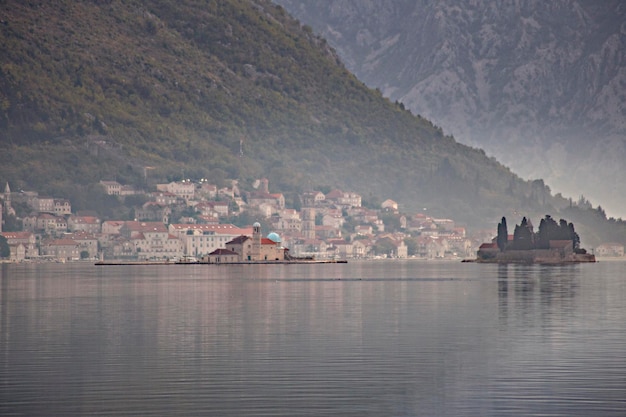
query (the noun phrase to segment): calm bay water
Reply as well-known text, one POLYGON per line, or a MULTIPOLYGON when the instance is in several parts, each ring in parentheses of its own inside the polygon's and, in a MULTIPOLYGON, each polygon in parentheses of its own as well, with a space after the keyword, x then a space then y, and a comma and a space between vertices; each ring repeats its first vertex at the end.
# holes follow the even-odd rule
POLYGON ((98 267, 86 264, 0 265, 0 415, 47 416, 197 416, 626 416, 626 261, 557 267, 465 264, 459 262, 387 261, 318 265, 248 265, 120 266, 98 267))

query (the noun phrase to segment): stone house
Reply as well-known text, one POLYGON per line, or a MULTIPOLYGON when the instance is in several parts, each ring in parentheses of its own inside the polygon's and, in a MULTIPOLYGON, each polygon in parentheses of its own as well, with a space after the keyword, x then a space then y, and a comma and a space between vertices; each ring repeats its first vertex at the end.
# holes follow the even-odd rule
POLYGON ((39 251, 37 248, 37 238, 32 232, 2 232, 0 235, 5 237, 11 251, 10 259, 15 262, 19 262, 25 259, 31 259, 39 256, 39 251))
POLYGON ((385 211, 396 212, 398 212, 398 203, 393 200, 389 199, 388 199, 381 203, 381 209, 385 211))
POLYGON ((310 191, 304 193, 301 195, 302 205, 306 207, 313 207, 317 206, 321 204, 325 201, 326 197, 322 192, 318 191, 310 191))
POLYGON ((118 196, 122 193, 121 192, 122 185, 116 181, 113 181, 101 180, 100 183, 104 188, 105 193, 109 195, 114 195, 118 196))
POLYGON ((36 232, 37 230, 37 214, 31 214, 33 215, 29 215, 22 218, 22 224, 23 230, 27 231, 36 232))
POLYGON ((27 231, 43 233, 53 235, 61 234, 67 231, 67 222, 65 218, 48 213, 38 213, 40 214, 27 216, 23 218, 23 229, 27 231))
POLYGON ((255 192, 250 194, 248 198, 248 205, 251 207, 259 207, 263 205, 269 206, 273 209, 271 213, 277 212, 285 208, 285 200, 283 194, 277 193, 278 194, 273 194, 262 192, 255 192))
POLYGON ((217 217, 227 217, 229 214, 229 203, 225 201, 204 201, 196 204, 194 209, 202 215, 206 216, 217 217))
POLYGON ((98 254, 99 247, 97 238, 93 234, 84 231, 80 231, 75 233, 64 236, 64 238, 68 238, 74 241, 78 244, 80 251, 80 255, 84 251, 88 253, 88 258, 97 258, 98 254))
POLYGON ((325 195, 325 200, 330 202, 332 203, 336 203, 340 200, 339 199, 343 197, 343 192, 338 189, 334 189, 325 195))
POLYGON ((185 200, 192 200, 195 195, 195 184, 190 181, 181 181, 171 182, 167 184, 156 184, 157 191, 168 192, 173 194, 185 200))
POLYGON ((322 225, 332 227, 338 229, 342 227, 345 222, 345 220, 340 211, 333 210, 323 215, 322 220, 322 225))
POLYGON ((182 200, 176 195, 172 193, 163 191, 158 191, 149 194, 149 197, 158 203, 168 206, 179 204, 182 200))
POLYGON ((342 196, 338 199, 337 203, 342 206, 347 207, 360 207, 362 202, 362 198, 359 194, 352 192, 344 192, 342 196))
POLYGON ((359 208, 351 208, 347 210, 348 215, 352 217, 356 222, 367 224, 372 224, 379 219, 379 214, 377 211, 361 207, 359 208))
POLYGON ((137 249, 134 244, 131 240, 125 237, 117 235, 119 236, 113 236, 106 242, 106 246, 103 246, 102 249, 104 259, 123 259, 132 260, 137 259, 137 249))
POLYGON ((201 197, 208 199, 213 199, 217 196, 217 192, 218 190, 216 185, 203 182, 198 186, 196 190, 196 194, 201 197))
POLYGON ((71 232, 76 232, 99 233, 101 232, 101 224, 100 219, 94 216, 86 216, 70 215, 67 220, 67 229, 71 232))
POLYGON ((211 264, 228 263, 236 263, 240 261, 240 257, 238 253, 227 249, 217 249, 212 252, 206 256, 202 257, 202 262, 213 263, 211 264))
POLYGON ((277 230, 288 233, 293 234, 298 234, 302 229, 302 222, 299 218, 283 217, 274 217, 270 220, 272 221, 272 226, 277 230))
POLYGON ((372 244, 370 240, 364 239, 357 239, 352 241, 352 256, 357 259, 366 257, 371 250, 372 244))
POLYGON ((479 247, 477 254, 477 257, 481 259, 490 259, 495 258, 500 251, 496 243, 482 243, 479 247))
POLYGON ((165 225, 160 222, 145 222, 127 221, 120 229, 120 235, 130 239, 135 247, 137 254, 137 258, 141 260, 156 259, 167 259, 178 258, 183 255, 183 251, 182 242, 175 236, 169 233, 165 225))
POLYGON ((104 221, 101 226, 101 232, 102 234, 113 235, 119 235, 121 227, 124 225, 125 221, 117 220, 110 220, 108 221, 104 221))
POLYGON ((231 252, 238 254, 238 261, 251 260, 252 248, 252 239, 248 236, 242 235, 237 237, 226 243, 226 249, 231 252))
POLYGON ((65 199, 54 199, 54 214, 58 216, 63 216, 72 214, 71 213, 71 204, 69 200, 65 199))
POLYGON ((26 258, 26 248, 23 243, 19 243, 15 244, 9 244, 10 254, 8 259, 12 262, 21 262, 25 260, 26 258))
POLYGON ((408 248, 404 240, 400 240, 396 245, 396 254, 397 258, 404 259, 408 258, 408 248))
POLYGON ((54 198, 50 197, 41 197, 37 196, 30 200, 32 209, 37 212, 42 213, 54 213, 55 209, 54 198))
POLYGON ((140 191, 134 188, 133 186, 129 185, 122 185, 120 191, 120 196, 127 196, 132 195, 143 194, 143 191, 140 191))
POLYGON ((333 252, 333 256, 337 258, 347 259, 353 257, 353 244, 343 239, 332 239, 327 241, 329 248, 327 248, 327 252, 329 250, 333 252))
POLYGON ((611 243, 606 243, 602 244, 595 248, 595 255, 599 257, 624 257, 624 244, 609 242, 611 243))
POLYGON ((323 240, 341 238, 341 230, 332 226, 316 225, 315 228, 315 236, 323 240))
POLYGON ((68 261, 80 259, 80 251, 81 253, 80 245, 72 239, 65 238, 63 239, 57 239, 46 241, 41 245, 42 256, 48 257, 60 261, 68 261))
POLYGON ((37 241, 36 236, 32 232, 26 231, 19 231, 17 232, 4 232, 0 233, 3 236, 7 239, 7 243, 11 246, 15 246, 17 249, 17 246, 22 245, 24 246, 24 258, 34 258, 38 257, 39 253, 37 246, 37 241))
POLYGON ((168 223, 172 210, 169 206, 156 202, 152 201, 148 201, 140 207, 135 207, 135 218, 139 221, 158 221, 164 223, 168 223))

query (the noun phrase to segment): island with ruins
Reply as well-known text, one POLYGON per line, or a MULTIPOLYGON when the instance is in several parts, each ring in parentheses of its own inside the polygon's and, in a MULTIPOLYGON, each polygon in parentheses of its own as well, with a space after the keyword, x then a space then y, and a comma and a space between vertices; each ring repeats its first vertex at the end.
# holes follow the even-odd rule
POLYGON ((575 231, 573 223, 562 219, 557 223, 550 215, 546 215, 539 224, 538 231, 534 232, 532 222, 524 217, 519 225, 515 226, 513 235, 509 235, 506 218, 503 217, 497 228, 497 236, 489 243, 483 243, 478 250, 476 262, 485 263, 513 263, 536 264, 549 264, 558 265, 562 264, 596 262, 594 254, 588 254, 586 250, 580 247, 580 237, 575 231))

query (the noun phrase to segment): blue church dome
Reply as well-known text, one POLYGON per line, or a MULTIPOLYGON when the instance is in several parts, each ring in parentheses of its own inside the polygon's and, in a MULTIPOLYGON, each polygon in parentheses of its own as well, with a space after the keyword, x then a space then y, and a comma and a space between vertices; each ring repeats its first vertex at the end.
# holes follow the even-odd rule
POLYGON ((281 242, 281 238, 280 237, 277 233, 273 232, 269 233, 266 237, 276 243, 280 243, 281 242))

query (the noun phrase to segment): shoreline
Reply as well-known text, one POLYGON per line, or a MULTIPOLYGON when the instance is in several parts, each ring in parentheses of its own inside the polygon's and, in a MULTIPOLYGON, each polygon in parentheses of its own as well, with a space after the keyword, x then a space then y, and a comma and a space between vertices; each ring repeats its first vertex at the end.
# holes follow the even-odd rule
POLYGON ((96 266, 137 266, 160 265, 241 265, 263 265, 286 264, 348 264, 347 260, 302 260, 280 261, 258 261, 236 262, 213 263, 205 262, 181 262, 159 261, 99 261, 93 264, 96 266))

